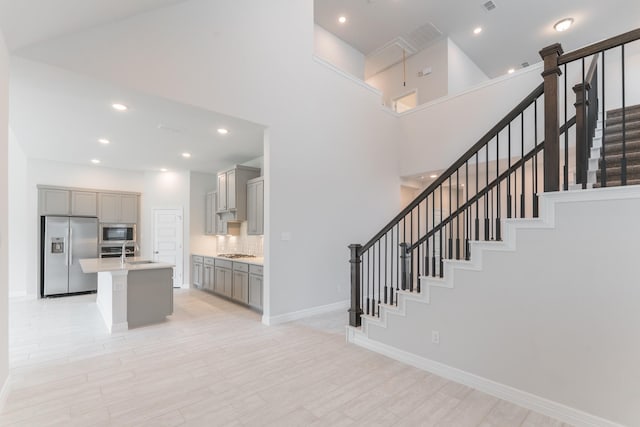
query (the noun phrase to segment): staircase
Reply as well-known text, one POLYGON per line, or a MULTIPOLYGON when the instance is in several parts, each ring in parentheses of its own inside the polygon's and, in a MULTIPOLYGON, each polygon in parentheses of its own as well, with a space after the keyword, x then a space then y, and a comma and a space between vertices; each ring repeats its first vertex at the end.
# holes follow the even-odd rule
MULTIPOLYGON (((640 387, 637 362, 640 357, 640 289, 637 285, 639 244, 640 180, 640 105, 626 107, 623 95, 620 108, 605 112, 597 107, 616 97, 604 90, 619 90, 610 77, 603 81, 617 49, 622 51, 620 69, 625 69, 625 46, 640 40, 640 29, 565 54, 558 43, 542 50, 545 80, 435 180, 423 192, 365 244, 350 244, 351 298, 347 336, 349 341, 577 426, 601 426, 640 425, 637 391, 640 387), (568 97, 568 86, 573 88, 575 99, 568 97)), ((640 72, 628 69, 628 76, 638 76, 640 72)), ((625 77, 621 78, 624 93, 625 77)))
POLYGON ((604 154, 600 159, 595 188, 622 185, 623 139, 626 162, 626 185, 640 185, 640 105, 625 107, 624 135, 623 131, 623 112, 622 108, 608 111, 604 135, 604 154), (606 183, 604 179, 603 173, 606 177, 606 183))

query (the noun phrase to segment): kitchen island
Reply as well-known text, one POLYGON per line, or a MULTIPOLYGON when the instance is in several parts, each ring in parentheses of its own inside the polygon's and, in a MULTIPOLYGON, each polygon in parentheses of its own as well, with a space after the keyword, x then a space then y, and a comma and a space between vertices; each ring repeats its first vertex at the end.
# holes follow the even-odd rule
POLYGON ((123 264, 119 258, 103 258, 81 259, 80 263, 83 273, 97 273, 98 278, 97 293, 97 305, 110 333, 127 330, 131 327, 141 326, 162 321, 169 315, 173 313, 173 265, 168 263, 154 262, 139 257, 129 258, 123 264))

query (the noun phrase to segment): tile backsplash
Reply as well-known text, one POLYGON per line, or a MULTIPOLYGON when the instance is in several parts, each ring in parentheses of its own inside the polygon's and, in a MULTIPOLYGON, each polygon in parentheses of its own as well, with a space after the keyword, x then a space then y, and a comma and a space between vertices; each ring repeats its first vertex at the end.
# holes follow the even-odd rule
POLYGON ((247 222, 242 222, 239 236, 217 236, 217 254, 230 253, 241 253, 254 255, 259 257, 263 257, 263 236, 251 236, 247 235, 247 222))

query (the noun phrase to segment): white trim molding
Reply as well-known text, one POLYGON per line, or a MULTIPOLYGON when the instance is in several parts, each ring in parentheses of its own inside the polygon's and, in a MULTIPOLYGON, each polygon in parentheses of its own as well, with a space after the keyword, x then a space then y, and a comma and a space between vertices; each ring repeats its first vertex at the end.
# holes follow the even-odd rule
POLYGON ((263 315, 262 319, 262 323, 269 326, 272 326, 289 322, 317 315, 340 310, 346 310, 349 308, 350 300, 345 300, 334 303, 321 306, 312 307, 310 308, 297 311, 274 316, 269 316, 263 315))
POLYGON ((431 373, 467 386, 518 405, 530 410, 543 414, 578 427, 623 427, 621 425, 564 405, 512 387, 473 374, 396 348, 371 339, 359 330, 347 325, 347 341, 351 343, 431 373))

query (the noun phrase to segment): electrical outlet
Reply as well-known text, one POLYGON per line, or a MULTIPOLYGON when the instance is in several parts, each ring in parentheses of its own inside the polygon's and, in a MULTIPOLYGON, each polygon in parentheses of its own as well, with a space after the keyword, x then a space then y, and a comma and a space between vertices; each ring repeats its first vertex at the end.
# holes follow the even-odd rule
POLYGON ((439 331, 432 331, 432 343, 435 344, 439 344, 440 342, 440 338, 439 331))

